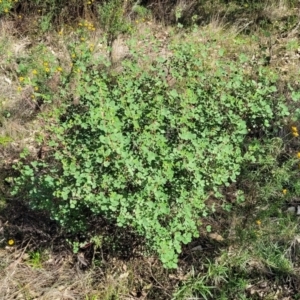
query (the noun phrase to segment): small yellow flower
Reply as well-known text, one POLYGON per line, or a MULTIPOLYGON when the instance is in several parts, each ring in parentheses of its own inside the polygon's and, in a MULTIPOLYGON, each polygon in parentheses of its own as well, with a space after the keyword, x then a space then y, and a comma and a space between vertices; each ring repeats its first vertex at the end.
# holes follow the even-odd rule
POLYGON ((19 93, 22 89, 22 87, 20 86, 19 87, 18 85, 17 90, 19 93))
POLYGON ((45 68, 45 72, 48 72, 46 73, 50 72, 50 70, 47 66, 47 68, 45 68))
POLYGON ((84 41, 85 41, 85 38, 82 38, 79 40, 84 41))
POLYGON ((297 132, 292 132, 292 134, 294 137, 298 137, 299 135, 299 133, 297 132))
POLYGON ((59 35, 63 35, 63 31, 62 30, 58 32, 59 35))
POLYGON ((76 55, 74 53, 70 56, 72 56, 72 58, 76 58, 76 55))
POLYGON ((285 196, 287 193, 287 189, 283 189, 282 192, 285 196))
POLYGON ((5 13, 8 13, 8 9, 6 7, 4 10, 5 13))
POLYGON ((34 90, 37 91, 40 89, 37 87, 35 87, 34 90))
POLYGON ((31 72, 35 75, 39 74, 37 73, 39 72, 35 69, 31 72))
POLYGON ((77 25, 82 26, 83 26, 83 24, 81 22, 77 25))
POLYGON ((62 72, 64 70, 60 67, 56 67, 58 68, 56 69, 58 72, 62 72))
POLYGON ((36 97, 33 95, 31 95, 31 98, 34 99, 36 97))
POLYGON ((48 67, 49 63, 45 61, 44 63, 43 61, 43 66, 48 67))
POLYGON ((292 132, 298 132, 297 127, 296 126, 292 126, 291 128, 292 132))
POLYGON ((24 77, 19 77, 19 81, 22 82, 24 81, 24 77))
POLYGON ((12 239, 9 239, 7 243, 8 243, 9 246, 13 246, 15 243, 16 242, 12 239))
POLYGON ((256 223, 259 227, 261 224, 261 220, 256 220, 256 223))
POLYGON ((300 152, 297 153, 297 158, 300 158, 300 152))

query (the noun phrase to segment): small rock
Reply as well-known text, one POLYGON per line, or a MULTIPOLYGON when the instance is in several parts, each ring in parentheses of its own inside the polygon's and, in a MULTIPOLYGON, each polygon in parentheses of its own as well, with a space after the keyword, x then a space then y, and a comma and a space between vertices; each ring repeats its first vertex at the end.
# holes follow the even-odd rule
POLYGON ((190 250, 193 251, 199 251, 203 250, 203 247, 200 245, 194 247, 190 250))
POLYGON ((296 208, 293 206, 289 207, 288 206, 287 212, 293 214, 296 212, 296 208))
POLYGON ((263 283, 262 281, 259 285, 260 288, 265 288, 269 285, 268 284, 265 280, 263 283))

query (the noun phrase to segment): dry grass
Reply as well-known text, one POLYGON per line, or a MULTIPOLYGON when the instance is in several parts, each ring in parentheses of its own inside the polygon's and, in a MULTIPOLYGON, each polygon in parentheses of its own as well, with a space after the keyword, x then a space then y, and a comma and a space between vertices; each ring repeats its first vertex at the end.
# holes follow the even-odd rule
POLYGON ((115 299, 130 300, 153 299, 171 299, 171 290, 175 287, 170 285, 176 276, 171 280, 158 262, 152 259, 135 259, 133 258, 129 261, 120 260, 114 258, 101 264, 101 267, 93 267, 86 270, 82 270, 78 261, 71 255, 48 255, 47 260, 44 260, 39 268, 35 267, 30 261, 29 256, 24 249, 7 248, 7 250, 1 250, 0 255, 0 294, 3 299, 42 299, 46 300, 63 299, 93 299, 106 300, 115 299))
POLYGON ((18 66, 17 62, 19 59, 28 55, 28 48, 30 44, 29 38, 25 37, 20 39, 12 36, 12 30, 9 26, 12 24, 3 20, 1 21, 0 42, 1 53, 0 62, 0 88, 1 92, 0 99, 0 137, 8 137, 12 142, 8 144, 2 144, 0 147, 1 164, 8 165, 15 159, 16 159, 21 149, 26 145, 32 148, 32 143, 36 129, 33 129, 35 125, 29 122, 35 114, 35 107, 30 98, 32 92, 30 88, 25 89, 21 92, 18 92, 18 88, 19 84, 18 80, 17 71, 18 66))
POLYGON ((3 298, 1 299, 50 299, 79 299, 83 296, 88 293, 85 285, 87 282, 85 274, 77 272, 76 269, 71 268, 68 262, 68 258, 60 259, 59 263, 52 263, 53 258, 43 263, 42 268, 31 267, 28 256, 23 249, 18 250, 14 249, 9 249, 6 253, 2 253, 3 257, 5 254, 6 267, 1 270, 0 293, 3 298))

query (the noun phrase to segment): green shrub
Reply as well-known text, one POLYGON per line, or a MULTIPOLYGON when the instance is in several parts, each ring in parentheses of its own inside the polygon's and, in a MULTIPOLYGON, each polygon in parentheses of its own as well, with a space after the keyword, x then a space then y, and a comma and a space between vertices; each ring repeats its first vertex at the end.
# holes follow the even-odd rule
POLYGON ((12 1, 8 0, 4 0, 0 2, 0 15, 4 14, 8 14, 11 9, 12 8, 14 3, 12 1))
POLYGON ((132 30, 129 22, 126 20, 125 15, 126 1, 124 5, 121 0, 109 0, 111 1, 106 1, 101 5, 99 5, 98 10, 100 25, 105 31, 107 35, 107 39, 111 45, 111 43, 119 34, 123 33, 127 33, 132 30))
POLYGON ((74 0, 70 1, 66 0, 21 0, 23 1, 15 0, 2 0, 0 3, 0 16, 7 15, 14 17, 18 16, 19 20, 26 16, 39 16, 39 21, 42 31, 42 33, 49 30, 52 26, 61 25, 65 23, 72 24, 76 20, 84 16, 87 17, 93 15, 93 11, 96 4, 94 0, 89 1, 79 0, 74 0), (17 16, 16 11, 18 14, 17 16))
POLYGON ((287 111, 282 98, 278 96, 275 85, 276 79, 262 69, 252 79, 240 66, 248 60, 243 56, 236 62, 227 62, 220 51, 218 60, 212 63, 209 57, 210 47, 191 43, 172 46, 173 56, 167 60, 159 58, 150 62, 144 54, 132 52, 132 60, 123 62, 123 72, 112 75, 108 72, 99 72, 92 67, 81 75, 76 89, 80 98, 79 106, 68 103, 59 110, 57 116, 48 117, 49 135, 53 139, 47 143, 50 149, 47 159, 18 166, 21 174, 16 181, 15 193, 24 189, 33 208, 48 210, 53 218, 71 232, 87 230, 87 216, 102 216, 122 227, 130 227, 145 237, 151 249, 156 250, 165 267, 176 267, 178 255, 181 251, 181 245, 189 243, 193 237, 198 237, 199 219, 208 213, 205 201, 212 190, 221 198, 220 187, 235 181, 240 172, 241 164, 250 158, 243 153, 245 136, 252 127, 259 128, 261 132, 267 131, 270 126, 276 127, 287 111))

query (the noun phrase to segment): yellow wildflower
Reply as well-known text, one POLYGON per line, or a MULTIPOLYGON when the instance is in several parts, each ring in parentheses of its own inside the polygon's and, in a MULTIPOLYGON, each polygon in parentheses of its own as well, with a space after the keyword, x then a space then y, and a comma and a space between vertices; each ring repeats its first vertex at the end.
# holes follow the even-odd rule
POLYGON ((298 132, 297 127, 296 126, 292 126, 291 128, 292 132, 298 132))
POLYGON ((61 67, 57 67, 57 70, 58 72, 62 72, 63 70, 61 67))
POLYGON ((287 189, 283 189, 282 191, 285 196, 287 193, 287 189))
POLYGON ((8 13, 8 9, 6 7, 4 10, 5 13, 8 13))
POLYGON ((46 73, 50 72, 50 70, 47 66, 47 68, 45 68, 45 72, 48 72, 46 73))
POLYGON ((79 40, 84 41, 85 41, 85 38, 82 38, 79 40))
POLYGON ((9 239, 7 243, 8 243, 9 246, 13 246, 15 243, 16 242, 12 239, 9 239))
POLYGON ((24 81, 24 77, 19 77, 19 81, 22 82, 24 81))
POLYGON ((33 89, 36 91, 40 90, 39 89, 37 86, 33 89))
POLYGON ((299 135, 299 133, 297 132, 292 132, 292 134, 294 137, 298 137, 299 135))
POLYGON ((261 224, 261 220, 256 220, 256 223, 259 227, 261 224))
POLYGON ((37 73, 39 72, 35 69, 31 72, 35 75, 39 74, 37 73))
POLYGON ((297 153, 297 158, 300 158, 300 152, 297 153))

